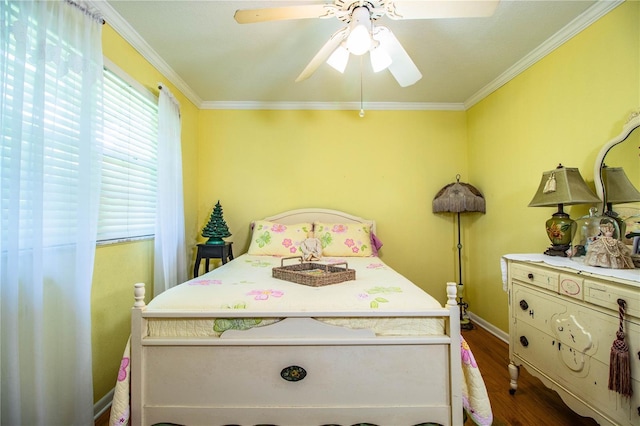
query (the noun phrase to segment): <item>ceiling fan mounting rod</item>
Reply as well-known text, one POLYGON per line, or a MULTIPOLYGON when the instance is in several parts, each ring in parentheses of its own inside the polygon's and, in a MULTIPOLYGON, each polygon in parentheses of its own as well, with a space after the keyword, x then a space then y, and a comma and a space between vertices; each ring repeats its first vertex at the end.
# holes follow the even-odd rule
POLYGON ((358 8, 362 7, 367 9, 371 20, 376 20, 382 17, 386 12, 387 4, 386 6, 387 0, 361 0, 353 1, 349 3, 343 0, 336 0, 335 6, 340 13, 336 12, 335 15, 338 19, 349 24, 353 19, 353 12, 358 8))

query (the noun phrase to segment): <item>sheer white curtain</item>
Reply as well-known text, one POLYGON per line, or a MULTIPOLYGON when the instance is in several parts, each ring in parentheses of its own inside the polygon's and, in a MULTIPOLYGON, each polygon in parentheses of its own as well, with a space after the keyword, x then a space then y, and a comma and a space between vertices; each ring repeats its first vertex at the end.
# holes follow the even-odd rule
POLYGON ((102 53, 101 42, 102 20, 77 1, 30 1, 0 0, 0 225, 0 324, 1 424, 8 425, 93 425, 93 405, 90 301, 99 195, 101 145, 97 141, 101 121, 100 104, 102 93, 102 53))
POLYGON ((154 252, 154 295, 158 295, 165 290, 185 281, 187 277, 186 253, 184 223, 184 210, 181 141, 181 122, 179 104, 175 98, 167 88, 160 85, 158 113, 158 159, 157 174, 158 184, 154 252))

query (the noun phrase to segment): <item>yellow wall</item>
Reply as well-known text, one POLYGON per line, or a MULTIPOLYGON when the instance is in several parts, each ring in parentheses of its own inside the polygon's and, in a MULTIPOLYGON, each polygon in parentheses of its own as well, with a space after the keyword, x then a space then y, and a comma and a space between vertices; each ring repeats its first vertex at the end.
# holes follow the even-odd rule
MULTIPOLYGON (((137 282, 148 283, 147 296, 153 293, 153 240, 103 246, 97 247, 92 293, 92 335, 94 390, 94 400, 99 400, 113 388, 124 347, 130 332, 130 310, 133 305, 133 284, 137 282)), ((104 55, 144 86, 157 95, 157 82, 165 83, 180 102, 182 122, 182 154, 184 164, 195 164, 197 156, 197 133, 198 109, 179 92, 163 76, 106 24, 103 29, 103 49, 104 55)), ((184 185, 186 241, 191 246, 196 239, 195 228, 197 197, 197 177, 195 171, 185 168, 183 179, 184 185)))
POLYGON ((455 179, 456 173, 467 174, 465 112, 391 112, 369 111, 363 119, 359 117, 357 111, 221 111, 207 110, 200 113, 199 181, 202 185, 200 189, 199 223, 203 228, 217 199, 222 203, 225 220, 233 234, 234 254, 246 252, 249 242, 248 230, 250 221, 286 210, 307 207, 334 208, 377 220, 378 234, 384 244, 380 254, 382 258, 443 302, 445 298, 444 283, 455 279, 452 252, 452 216, 436 217, 431 213, 431 201, 439 189, 455 179))
MULTIPOLYGON (((640 105, 640 3, 628 1, 468 111, 368 111, 363 119, 354 111, 243 111, 199 110, 169 84, 181 105, 187 243, 193 247, 217 200, 221 201, 236 255, 247 251, 249 221, 288 209, 313 206, 338 209, 377 220, 383 260, 444 302, 444 282, 456 280, 457 242, 453 215, 431 213, 431 202, 438 190, 455 179, 457 173, 481 190, 487 201, 487 214, 463 215, 463 276, 471 311, 506 332, 507 328, 507 299, 502 287, 499 263, 500 255, 512 252, 541 252, 549 245, 542 224, 554 211, 550 208, 527 208, 543 172, 560 164, 579 168, 587 181, 593 181, 593 162, 601 145, 619 132, 627 114, 640 105)), ((93 330, 94 394, 97 401, 113 387, 120 359, 128 334, 133 282, 152 283, 153 243, 147 241, 103 247, 97 249, 92 302, 93 330)), ((104 54, 149 89, 167 80, 108 26, 104 29, 104 54)), ((575 218, 586 212, 585 206, 566 209, 575 218)))
MULTIPOLYGON (((640 106, 640 2, 626 2, 605 16, 468 111, 470 179, 482 189, 487 200, 487 214, 468 227, 468 292, 473 312, 504 331, 508 330, 507 295, 503 292, 499 265, 500 255, 516 252, 542 252, 549 244, 543 223, 556 211, 552 208, 531 208, 527 207, 537 188, 543 171, 554 169, 560 163, 566 166, 579 168, 583 177, 592 184, 595 158, 602 146, 621 131, 628 114, 640 106)), ((586 206, 575 206, 564 209, 575 219, 586 213, 586 206)))

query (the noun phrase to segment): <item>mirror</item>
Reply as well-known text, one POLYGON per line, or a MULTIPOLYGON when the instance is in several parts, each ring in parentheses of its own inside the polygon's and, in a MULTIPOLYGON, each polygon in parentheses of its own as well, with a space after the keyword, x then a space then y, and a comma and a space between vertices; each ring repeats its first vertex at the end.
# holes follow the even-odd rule
MULTIPOLYGON (((606 211, 607 195, 604 186, 602 169, 605 165, 608 167, 618 167, 622 168, 632 184, 636 189, 640 189, 640 130, 634 132, 640 125, 640 109, 630 115, 623 127, 622 132, 605 144, 599 153, 596 160, 594 170, 594 181, 597 194, 603 203, 597 207, 600 214, 606 211)), ((640 202, 625 204, 616 204, 613 210, 619 212, 622 217, 629 216, 628 211, 632 211, 631 215, 640 213, 640 202)))

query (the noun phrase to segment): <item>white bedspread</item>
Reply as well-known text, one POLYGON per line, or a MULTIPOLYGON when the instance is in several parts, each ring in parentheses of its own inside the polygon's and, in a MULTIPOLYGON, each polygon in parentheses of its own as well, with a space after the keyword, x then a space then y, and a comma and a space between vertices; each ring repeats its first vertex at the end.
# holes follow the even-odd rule
MULTIPOLYGON (((440 303, 376 257, 324 258, 321 263, 337 263, 347 261, 350 269, 356 269, 356 280, 319 287, 313 287, 294 283, 272 277, 272 268, 281 266, 281 258, 269 256, 253 256, 244 254, 236 259, 210 272, 164 292, 152 300, 147 307, 147 312, 162 311, 187 311, 196 312, 227 311, 237 309, 253 314, 270 316, 274 314, 301 315, 342 316, 346 313, 361 316, 366 312, 375 316, 397 313, 409 313, 442 308, 440 303)), ((295 264, 298 260, 287 260, 285 265, 295 264)))

